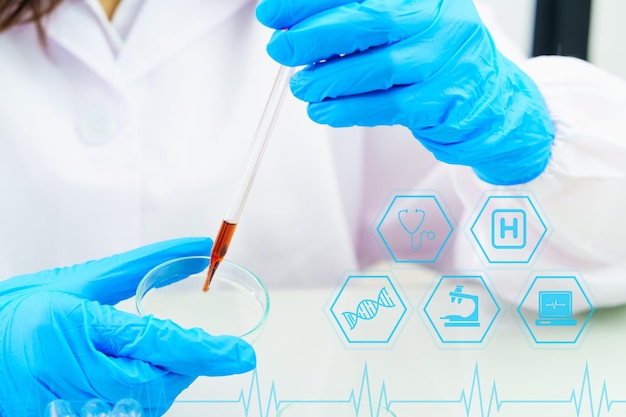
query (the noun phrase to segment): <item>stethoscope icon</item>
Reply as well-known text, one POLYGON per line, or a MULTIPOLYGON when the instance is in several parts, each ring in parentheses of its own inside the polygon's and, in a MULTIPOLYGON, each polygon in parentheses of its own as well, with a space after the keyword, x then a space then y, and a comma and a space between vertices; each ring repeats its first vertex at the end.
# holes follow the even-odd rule
POLYGON ((402 227, 411 237, 411 246, 414 250, 418 250, 422 248, 424 235, 429 240, 435 240, 436 235, 433 231, 423 231, 419 233, 419 244, 415 245, 415 236, 420 229, 425 219, 426 215, 424 211, 416 208, 411 214, 407 208, 402 210, 398 211, 398 219, 402 227))

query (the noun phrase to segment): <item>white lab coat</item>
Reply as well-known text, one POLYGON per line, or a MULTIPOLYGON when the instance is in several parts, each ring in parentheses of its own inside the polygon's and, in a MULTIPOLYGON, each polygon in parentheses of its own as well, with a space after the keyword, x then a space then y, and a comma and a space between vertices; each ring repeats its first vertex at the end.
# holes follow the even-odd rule
MULTIPOLYGON (((202 235, 215 236, 278 66, 266 56, 264 46, 271 32, 254 21, 254 2, 246 0, 147 0, 121 47, 103 29, 107 23, 94 0, 66 0, 47 21, 47 53, 43 53, 33 25, 18 26, 0 37, 0 278, 98 258, 163 239, 202 235)), ((376 222, 396 190, 436 190, 454 217, 458 233, 441 267, 458 269, 487 269, 462 232, 485 190, 494 188, 477 180, 468 168, 439 165, 402 127, 334 129, 314 124, 306 116, 306 105, 289 96, 286 101, 228 256, 254 270, 269 285, 334 285, 357 267, 388 257, 375 231, 376 222)), ((620 235, 626 231, 625 145, 626 83, 577 61, 548 57, 523 64, 544 93, 558 129, 553 159, 543 176, 522 188, 533 192, 550 220, 552 234, 538 261, 513 280, 489 271, 503 298, 515 299, 532 268, 575 270, 583 276, 597 306, 626 302, 625 251, 620 235)))

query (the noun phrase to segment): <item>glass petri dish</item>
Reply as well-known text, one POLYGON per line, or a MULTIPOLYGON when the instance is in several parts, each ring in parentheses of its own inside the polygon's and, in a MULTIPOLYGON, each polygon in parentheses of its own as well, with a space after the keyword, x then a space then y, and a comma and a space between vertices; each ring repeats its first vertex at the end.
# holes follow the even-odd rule
POLYGON ((384 407, 371 403, 361 403, 358 409, 353 402, 340 403, 318 402, 311 401, 309 402, 299 402, 291 403, 281 406, 278 411, 275 417, 318 417, 322 416, 345 417, 397 417, 394 413, 384 407))
POLYGON ((221 263, 212 280, 208 292, 203 292, 202 288, 210 260, 209 256, 193 256, 174 259, 157 266, 147 273, 137 287, 135 301, 137 313, 141 316, 151 315, 157 318, 170 320, 185 328, 200 328, 212 335, 229 335, 238 336, 252 344, 256 340, 268 316, 270 308, 270 298, 267 290, 259 278, 249 270, 236 263, 226 260, 221 263))

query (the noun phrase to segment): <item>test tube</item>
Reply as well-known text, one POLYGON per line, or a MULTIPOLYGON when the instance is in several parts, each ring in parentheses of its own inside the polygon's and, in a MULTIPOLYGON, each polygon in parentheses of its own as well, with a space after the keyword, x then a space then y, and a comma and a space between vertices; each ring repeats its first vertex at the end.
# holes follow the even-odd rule
POLYGON ((220 262, 224 259, 239 220, 258 171, 281 106, 284 100, 294 68, 284 66, 280 66, 248 152, 247 159, 243 170, 240 175, 228 210, 221 224, 214 243, 206 279, 203 288, 204 292, 208 291, 211 280, 220 262))

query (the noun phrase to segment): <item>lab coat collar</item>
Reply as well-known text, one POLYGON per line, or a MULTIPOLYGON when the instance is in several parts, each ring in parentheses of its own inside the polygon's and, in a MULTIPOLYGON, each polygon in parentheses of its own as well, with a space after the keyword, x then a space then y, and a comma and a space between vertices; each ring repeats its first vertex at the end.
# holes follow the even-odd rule
POLYGON ((95 73, 105 80, 119 87, 122 81, 113 50, 97 16, 84 0, 67 0, 60 3, 56 10, 46 18, 44 25, 47 38, 50 47, 59 47, 65 50, 88 67, 95 73))
POLYGON ((253 0, 161 0, 147 0, 139 13, 135 22, 117 56, 102 25, 101 19, 84 0, 65 0, 47 20, 45 25, 48 38, 77 58, 105 80, 117 86, 122 87, 129 82, 136 81, 149 72, 170 56, 222 22, 246 5, 255 5, 253 0))
POLYGON ((150 71, 167 58, 225 20, 251 1, 249 0, 175 0, 147 0, 139 14, 129 34, 119 57, 119 62, 125 75, 133 81, 138 79, 150 71))

